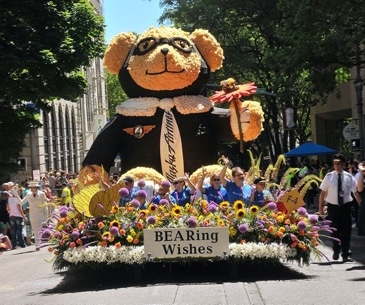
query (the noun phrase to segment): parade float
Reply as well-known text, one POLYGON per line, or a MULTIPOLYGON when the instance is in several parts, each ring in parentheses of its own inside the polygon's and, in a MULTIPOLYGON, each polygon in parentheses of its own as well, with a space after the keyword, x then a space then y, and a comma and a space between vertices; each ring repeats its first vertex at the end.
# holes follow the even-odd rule
MULTIPOLYGON (((73 208, 61 207, 52 214, 42 232, 42 241, 54 255, 54 268, 58 270, 67 267, 104 268, 124 265, 141 266, 161 261, 179 263, 221 260, 231 262, 258 261, 278 262, 291 259, 308 265, 312 253, 321 255, 317 248, 321 232, 330 232, 331 228, 328 222, 320 220, 317 215, 308 215, 302 197, 310 183, 318 183, 318 179, 311 175, 289 191, 285 188, 285 179, 291 169, 285 173, 280 183, 273 184, 284 156, 279 157, 277 163, 268 167, 265 176, 267 187, 272 189, 273 198, 262 207, 246 205, 243 201, 214 203, 209 202, 197 194, 193 196, 191 203, 182 207, 163 200, 158 205, 150 203, 143 209, 135 198, 120 208, 119 201, 125 194, 124 176, 134 177, 136 188, 153 190, 149 193, 149 203, 163 181, 170 181, 190 171, 192 183, 196 183, 202 176, 201 165, 206 166, 209 175, 219 172, 221 168, 217 163, 217 140, 223 136, 240 141, 243 150, 243 142, 255 139, 262 131, 263 112, 260 103, 247 99, 256 92, 256 86, 252 83, 237 85, 232 78, 222 82, 222 90, 215 93, 210 99, 201 95, 208 81, 210 73, 220 68, 224 57, 222 49, 214 37, 206 30, 198 29, 191 33, 169 27, 151 28, 137 37, 132 33, 122 33, 113 38, 105 54, 104 62, 107 69, 118 76, 121 86, 130 98, 117 107, 117 114, 98 135, 84 160, 78 179, 73 200, 73 208), (120 154, 122 175, 117 184, 109 185, 108 172, 118 154, 120 154), (229 108, 214 107, 215 103, 228 102, 229 108)), ((259 162, 251 157, 251 166, 246 178, 249 183, 259 176, 259 162)), ((225 177, 231 178, 229 169, 225 177)))

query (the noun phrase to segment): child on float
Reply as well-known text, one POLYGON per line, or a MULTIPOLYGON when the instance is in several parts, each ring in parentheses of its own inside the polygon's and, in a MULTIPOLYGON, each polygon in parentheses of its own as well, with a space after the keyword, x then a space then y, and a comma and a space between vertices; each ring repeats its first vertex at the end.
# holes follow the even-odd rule
POLYGON ((139 201, 139 209, 142 210, 147 208, 148 203, 147 199, 147 195, 146 191, 142 190, 140 190, 135 193, 134 198, 135 199, 139 201))
POLYGON ((273 197, 269 190, 265 189, 266 185, 266 181, 265 178, 260 177, 255 179, 253 183, 252 190, 250 198, 250 205, 258 205, 256 206, 262 207, 268 202, 273 199, 273 197))
POLYGON ((202 167, 202 175, 201 179, 198 180, 197 187, 196 187, 205 197, 208 202, 212 201, 219 204, 223 201, 229 200, 228 199, 228 197, 226 189, 222 186, 219 175, 219 173, 215 173, 210 176, 209 179, 209 185, 203 185, 207 174, 207 170, 203 165, 202 167))
POLYGON ((176 202, 179 206, 184 206, 188 203, 191 203, 196 190, 195 186, 193 185, 187 173, 185 173, 185 176, 176 178, 173 181, 174 190, 171 194, 171 196, 175 198, 176 202))
POLYGON ((153 198, 152 197, 151 203, 157 204, 159 205, 161 200, 164 199, 168 201, 168 203, 172 204, 176 204, 176 200, 170 193, 170 187, 171 185, 169 181, 167 180, 163 181, 162 181, 156 193, 153 198))

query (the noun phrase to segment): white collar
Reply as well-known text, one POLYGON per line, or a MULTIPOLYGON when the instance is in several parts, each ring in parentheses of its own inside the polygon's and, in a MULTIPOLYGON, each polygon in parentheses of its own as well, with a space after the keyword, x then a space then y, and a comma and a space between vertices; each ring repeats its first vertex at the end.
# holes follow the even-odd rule
POLYGON ((161 99, 150 97, 132 98, 127 100, 121 104, 116 107, 116 113, 126 116, 152 116, 155 114, 157 107, 159 107, 165 110, 169 110, 175 107, 178 112, 182 114, 200 113, 204 113, 209 111, 213 106, 212 102, 207 98, 203 96, 199 95, 193 95, 189 96, 185 95, 172 98, 167 98, 161 99))

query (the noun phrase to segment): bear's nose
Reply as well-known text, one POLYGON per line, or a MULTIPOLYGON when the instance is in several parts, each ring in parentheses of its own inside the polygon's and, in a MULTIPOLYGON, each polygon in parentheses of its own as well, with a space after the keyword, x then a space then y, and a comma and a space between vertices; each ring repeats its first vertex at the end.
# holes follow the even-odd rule
POLYGON ((165 56, 168 52, 170 50, 167 48, 162 48, 161 51, 165 56))

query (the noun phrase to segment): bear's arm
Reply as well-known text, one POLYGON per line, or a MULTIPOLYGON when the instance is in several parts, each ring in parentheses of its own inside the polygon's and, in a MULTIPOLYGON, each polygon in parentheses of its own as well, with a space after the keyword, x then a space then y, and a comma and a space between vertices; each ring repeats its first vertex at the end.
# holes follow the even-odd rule
POLYGON ((215 133, 218 141, 231 142, 237 142, 237 140, 234 136, 231 129, 230 124, 230 113, 229 109, 225 109, 214 107, 214 109, 212 117, 212 121, 215 129, 215 133))

